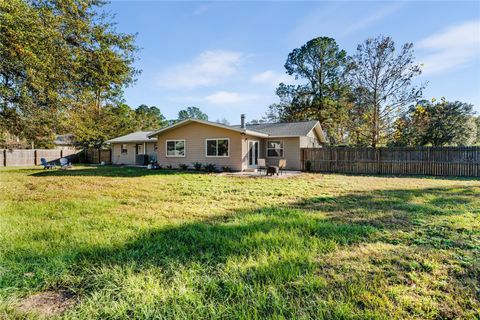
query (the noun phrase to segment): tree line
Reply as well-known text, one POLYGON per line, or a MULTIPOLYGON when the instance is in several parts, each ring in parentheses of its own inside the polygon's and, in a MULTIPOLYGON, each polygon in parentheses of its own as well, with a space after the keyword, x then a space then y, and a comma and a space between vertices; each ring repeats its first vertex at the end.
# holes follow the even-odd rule
MULTIPOLYGON (((105 11, 103 0, 78 1, 74 0, 10 0, 0 2, 0 144, 12 136, 38 147, 51 147, 56 134, 65 133, 73 134, 77 143, 83 146, 101 146, 108 139, 137 130, 152 130, 186 118, 209 119, 198 107, 189 107, 179 112, 177 119, 167 121, 158 107, 142 105, 134 109, 124 103, 123 94, 125 88, 134 84, 140 72, 134 65, 139 50, 135 43, 136 34, 121 33, 116 30, 112 15, 105 11)), ((374 147, 382 145, 460 145, 480 143, 480 120, 472 113, 472 105, 458 101, 450 102, 444 99, 428 101, 421 96, 426 84, 416 84, 415 78, 421 74, 421 67, 415 63, 412 43, 407 43, 398 48, 390 37, 379 36, 363 42, 352 55, 339 48, 335 40, 327 37, 314 38, 290 53, 285 64, 286 73, 298 80, 297 84, 280 83, 276 91, 280 101, 270 106, 264 118, 254 122, 277 121, 320 120, 330 145, 369 145, 374 147)), ((228 124, 225 118, 216 122, 228 124)))
POLYGON ((281 121, 316 120, 320 121, 330 145, 376 146, 461 145, 480 144, 480 118, 474 116, 472 104, 457 101, 449 102, 444 99, 428 101, 421 96, 426 84, 414 80, 421 74, 421 66, 415 63, 413 44, 408 42, 397 48, 391 37, 379 36, 365 40, 351 56, 341 49, 333 38, 319 37, 311 40, 301 47, 293 50, 289 55, 284 66, 287 74, 294 77, 300 84, 290 84, 280 83, 276 91, 280 102, 270 106, 265 116, 258 122, 281 121))

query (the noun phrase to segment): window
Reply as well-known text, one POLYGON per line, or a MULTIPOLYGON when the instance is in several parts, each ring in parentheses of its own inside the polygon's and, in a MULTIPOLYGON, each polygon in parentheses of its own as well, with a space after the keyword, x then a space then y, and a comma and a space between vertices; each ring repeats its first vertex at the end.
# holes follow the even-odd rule
POLYGON ((154 151, 156 152, 158 148, 157 145, 157 143, 154 143, 154 151))
POLYGON ((121 153, 123 154, 127 154, 127 144, 121 144, 121 153))
POLYGON ((267 142, 267 156, 270 157, 283 157, 283 142, 279 140, 273 141, 273 140, 267 142))
POLYGON ((209 157, 228 157, 229 155, 229 139, 227 138, 223 138, 221 139, 207 139, 206 142, 206 156, 209 157))
POLYGON ((166 143, 166 156, 169 157, 185 157, 185 140, 167 140, 166 143))

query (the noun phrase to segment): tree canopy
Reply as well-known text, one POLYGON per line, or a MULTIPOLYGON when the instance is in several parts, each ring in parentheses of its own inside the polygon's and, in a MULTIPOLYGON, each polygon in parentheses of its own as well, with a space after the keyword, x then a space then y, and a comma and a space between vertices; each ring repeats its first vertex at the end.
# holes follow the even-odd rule
POLYGON ((285 65, 286 73, 304 82, 296 85, 281 83, 276 90, 281 102, 270 107, 270 116, 274 107, 280 119, 284 121, 318 119, 322 124, 330 142, 335 143, 342 139, 342 133, 339 134, 338 125, 345 121, 345 110, 348 104, 348 88, 345 84, 344 77, 347 65, 347 55, 345 50, 340 50, 334 38, 324 37, 319 37, 311 40, 301 47, 295 49, 289 54, 285 65))
POLYGON ((137 48, 134 43, 135 36, 117 32, 109 14, 99 11, 104 2, 97 0, 80 2, 73 0, 45 1, 41 0, 12 0, 0 2, 0 116, 2 129, 21 138, 25 138, 41 146, 53 140, 54 134, 62 130, 63 123, 59 120, 70 116, 74 117, 77 111, 81 114, 96 107, 98 115, 105 104, 121 101, 123 88, 133 83, 135 76, 138 72, 133 66, 137 48))
POLYGON ((350 67, 349 78, 356 101, 356 105, 361 111, 361 116, 369 125, 365 126, 361 134, 367 137, 372 147, 385 143, 391 134, 394 121, 409 104, 421 98, 423 86, 417 87, 412 84, 412 80, 421 73, 420 66, 414 63, 413 44, 407 43, 397 50, 394 41, 389 37, 380 36, 375 38, 369 38, 359 45, 355 54, 349 58, 350 67))
POLYGON ((394 145, 431 145, 435 146, 456 145, 471 145, 476 143, 477 139, 477 125, 476 120, 473 116, 473 105, 457 101, 451 103, 443 99, 439 102, 432 102, 424 100, 416 105, 410 107, 407 112, 397 119, 395 126, 395 132, 391 144, 394 145))
POLYGON ((202 120, 208 120, 208 115, 204 113, 197 107, 192 106, 178 112, 178 121, 179 121, 191 118, 202 120))

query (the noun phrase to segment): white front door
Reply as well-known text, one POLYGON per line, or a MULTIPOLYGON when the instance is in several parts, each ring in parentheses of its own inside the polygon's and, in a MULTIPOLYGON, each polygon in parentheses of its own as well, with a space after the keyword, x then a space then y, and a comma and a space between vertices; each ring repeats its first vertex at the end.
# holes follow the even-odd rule
POLYGON ((259 142, 257 141, 249 141, 248 144, 249 148, 248 149, 248 166, 252 168, 256 168, 258 163, 259 149, 259 142))

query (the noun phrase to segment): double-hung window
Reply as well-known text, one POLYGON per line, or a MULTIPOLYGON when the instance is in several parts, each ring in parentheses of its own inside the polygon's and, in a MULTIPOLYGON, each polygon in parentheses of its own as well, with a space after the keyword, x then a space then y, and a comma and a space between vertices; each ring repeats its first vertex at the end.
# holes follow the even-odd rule
POLYGON ((128 149, 127 148, 127 144, 121 144, 121 153, 123 154, 127 154, 128 149))
POLYGON ((206 156, 209 157, 229 157, 229 139, 227 138, 220 138, 218 139, 206 139, 206 156))
POLYGON ((169 157, 185 157, 185 140, 167 140, 166 143, 166 156, 169 157))
POLYGON ((270 157, 283 157, 284 152, 283 147, 283 141, 279 140, 272 140, 267 142, 267 156, 270 157))

